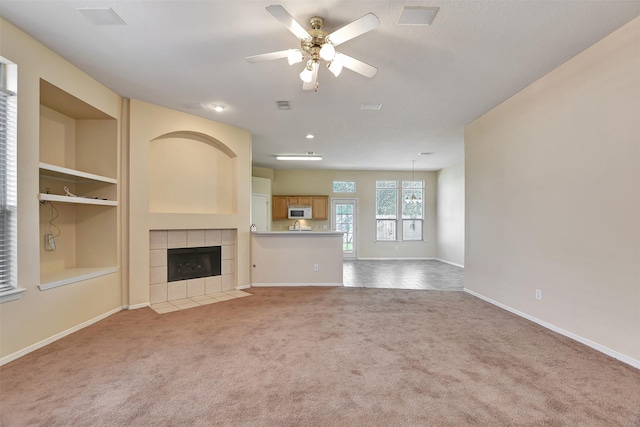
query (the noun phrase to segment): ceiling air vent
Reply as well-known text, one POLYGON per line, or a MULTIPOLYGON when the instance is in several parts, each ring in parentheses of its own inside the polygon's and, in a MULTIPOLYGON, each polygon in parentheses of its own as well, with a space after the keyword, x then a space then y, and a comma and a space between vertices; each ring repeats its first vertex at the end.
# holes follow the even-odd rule
POLYGON ((426 26, 431 25, 432 22, 439 9, 438 7, 405 6, 398 21, 398 25, 421 25, 426 26))
POLYGON ((87 18, 95 25, 126 25, 125 21, 120 18, 113 9, 106 7, 97 7, 95 8, 78 8, 77 10, 81 13, 87 18))
POLYGON ((291 108, 289 101, 276 101, 277 107, 280 110, 290 110, 291 108))

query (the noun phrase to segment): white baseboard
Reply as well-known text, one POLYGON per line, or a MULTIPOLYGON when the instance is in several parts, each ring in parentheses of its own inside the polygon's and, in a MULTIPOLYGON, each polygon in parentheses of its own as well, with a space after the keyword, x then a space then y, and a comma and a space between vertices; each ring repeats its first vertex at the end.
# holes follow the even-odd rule
POLYGON ((344 283, 252 283, 250 287, 342 287, 344 283))
POLYGON ((252 286, 249 284, 246 285, 235 286, 237 290, 248 289, 252 286))
POLYGON ((453 262, 438 258, 433 258, 436 260, 440 262, 446 263, 457 267, 464 268, 464 265, 462 264, 455 263, 453 262))
POLYGON ((487 302, 510 312, 531 321, 555 332, 579 342, 609 356, 627 364, 635 368, 640 369, 640 361, 618 352, 607 347, 568 331, 530 315, 505 305, 482 295, 474 291, 464 288, 464 292, 468 293, 487 302))
POLYGON ((122 311, 122 308, 116 308, 94 318, 52 336, 46 339, 4 357, 0 359, 0 366, 1 366, 27 354, 43 347, 64 337, 106 318, 118 312, 122 311))
POLYGON ((149 302, 145 302, 147 303, 143 303, 131 305, 125 305, 121 308, 131 310, 143 308, 151 306, 149 302))
POLYGON ((436 260, 436 258, 428 257, 406 258, 398 257, 388 258, 384 257, 380 258, 375 257, 371 258, 367 257, 358 257, 357 260, 370 261, 419 261, 436 260))

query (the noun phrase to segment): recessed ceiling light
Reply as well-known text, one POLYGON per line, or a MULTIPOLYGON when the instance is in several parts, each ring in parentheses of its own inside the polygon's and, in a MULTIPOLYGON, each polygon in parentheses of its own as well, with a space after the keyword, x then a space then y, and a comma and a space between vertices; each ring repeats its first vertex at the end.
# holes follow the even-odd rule
POLYGON ((382 104, 362 104, 360 108, 362 110, 379 110, 382 108, 382 104))
POLYGON ((432 152, 419 152, 418 155, 423 156, 435 154, 432 152))
POLYGON ((307 134, 306 137, 308 139, 314 139, 314 135, 312 134, 307 134))
POLYGON ((226 106, 217 104, 213 104, 209 107, 213 110, 217 112, 222 112, 226 110, 226 106))
POLYGON ((439 9, 438 7, 405 6, 402 12, 398 21, 398 25, 431 25, 434 18, 439 9))
POLYGON ((97 7, 95 8, 78 8, 77 10, 90 20, 93 24, 98 25, 127 25, 111 8, 103 7, 97 7))
POLYGON ((277 155, 275 160, 292 161, 320 161, 322 160, 322 156, 314 155, 277 155))

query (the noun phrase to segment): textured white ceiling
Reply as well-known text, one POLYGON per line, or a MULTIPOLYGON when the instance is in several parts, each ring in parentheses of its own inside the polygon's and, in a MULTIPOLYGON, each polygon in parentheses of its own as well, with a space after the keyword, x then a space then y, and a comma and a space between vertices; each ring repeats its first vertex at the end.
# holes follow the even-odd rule
POLYGON ((464 159, 463 126, 639 15, 640 1, 516 1, 429 1, 289 0, 280 3, 306 28, 309 17, 323 16, 326 30, 331 32, 371 11, 381 19, 379 28, 340 45, 339 51, 379 68, 371 80, 346 69, 337 79, 326 70, 320 70, 318 93, 303 91, 298 75, 303 64, 288 66, 286 59, 252 65, 244 61, 247 56, 298 47, 297 39, 264 9, 270 1, 147 1, 112 0, 108 1, 0 0, 0 15, 17 26, 119 94, 242 127, 253 132, 253 165, 275 168, 297 168, 410 170, 414 159, 416 170, 437 170, 464 159), (436 6, 440 8, 431 26, 401 26, 396 24, 404 5, 436 6), (127 25, 96 26, 76 9, 82 7, 111 7, 127 25), (325 156, 323 162, 291 163, 276 162, 274 155, 304 153, 312 151, 325 156), (193 106, 216 103, 229 107, 221 114, 193 106), (380 111, 360 111, 360 104, 384 104, 380 111), (277 110, 277 100, 290 100, 291 111, 277 110), (417 156, 417 152, 434 152, 429 156, 417 156), (304 139, 309 132, 317 137, 313 140, 304 139))

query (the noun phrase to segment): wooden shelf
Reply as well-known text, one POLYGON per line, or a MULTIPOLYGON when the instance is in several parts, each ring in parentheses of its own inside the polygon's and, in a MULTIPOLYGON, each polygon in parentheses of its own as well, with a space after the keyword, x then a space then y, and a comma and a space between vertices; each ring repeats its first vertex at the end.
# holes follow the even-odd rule
POLYGON ((79 268, 73 268, 61 270, 49 273, 45 273, 41 274, 41 282, 38 286, 41 291, 51 289, 57 287, 66 285, 117 272, 120 269, 116 265, 116 267, 79 268))
POLYGON ((63 167, 42 162, 40 162, 39 165, 40 171, 40 175, 47 178, 73 182, 102 182, 112 184, 117 184, 117 180, 113 178, 107 177, 63 167))
POLYGON ((51 194, 39 193, 37 198, 41 201, 48 201, 65 203, 80 204, 90 205, 113 206, 117 206, 118 202, 117 201, 97 199, 80 197, 74 197, 58 195, 51 194))

